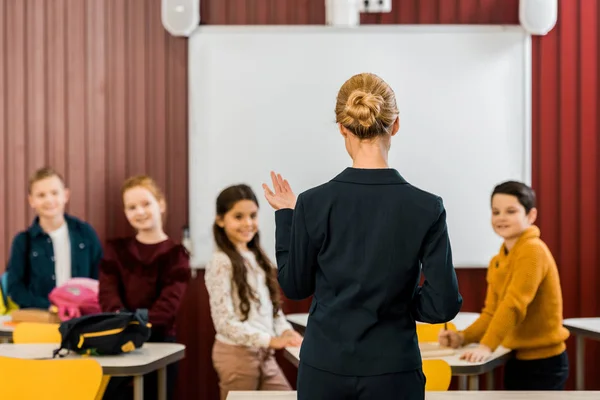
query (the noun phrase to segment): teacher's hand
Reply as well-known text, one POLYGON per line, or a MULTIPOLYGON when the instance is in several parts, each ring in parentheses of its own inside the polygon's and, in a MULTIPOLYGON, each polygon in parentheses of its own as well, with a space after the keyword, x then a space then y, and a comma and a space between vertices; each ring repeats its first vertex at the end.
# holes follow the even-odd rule
POLYGON ((264 191, 265 197, 271 206, 276 210, 289 208, 290 209, 294 209, 296 204, 296 197, 291 188, 287 180, 284 180, 281 175, 271 172, 271 176, 274 192, 269 188, 267 184, 262 185, 264 191))

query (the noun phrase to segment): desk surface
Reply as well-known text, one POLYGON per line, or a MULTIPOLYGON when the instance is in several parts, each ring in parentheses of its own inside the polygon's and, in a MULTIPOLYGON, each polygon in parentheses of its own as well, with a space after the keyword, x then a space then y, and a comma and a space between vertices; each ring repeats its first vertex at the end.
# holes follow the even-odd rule
MULTIPOLYGON (((479 317, 480 313, 464 312, 460 312, 452 321, 455 325, 458 330, 464 330, 469 326, 479 317)), ((286 319, 291 323, 301 329, 299 329, 303 334, 303 328, 305 328, 307 324, 308 320, 308 313, 300 313, 298 314, 290 314, 286 315, 286 319)))
MULTIPOLYGON (((530 391, 524 392, 514 391, 510 392, 506 391, 450 391, 448 392, 426 392, 425 400, 457 400, 461 399, 476 400, 588 400, 600 398, 600 391, 593 392, 593 391, 578 392, 572 391, 540 392, 530 391)), ((296 400, 297 396, 295 391, 233 391, 228 394, 227 400, 255 400, 259 399, 278 400, 296 400)))
MULTIPOLYGON (((467 376, 484 374, 496 368, 501 365, 505 364, 506 360, 510 357, 511 350, 505 348, 500 346, 492 355, 492 357, 483 362, 477 363, 469 362, 464 360, 460 360, 460 355, 469 348, 473 348, 477 346, 476 343, 456 350, 454 355, 440 357, 431 357, 437 359, 441 359, 449 363, 452 369, 452 375, 456 376, 463 375, 467 376)), ((284 357, 294 365, 297 367, 299 363, 300 355, 300 347, 287 347, 284 353, 284 357)))
MULTIPOLYGON (((162 368, 184 358, 185 352, 185 346, 177 343, 145 343, 142 347, 131 352, 113 356, 89 356, 99 362, 103 369, 104 375, 119 376, 127 376, 142 375, 162 368)), ((33 359, 52 359, 52 352, 59 346, 56 344, 0 344, 0 356, 16 358, 33 359)), ((82 356, 73 353, 63 358, 77 358, 82 356)))
POLYGON ((580 335, 600 340, 600 318, 571 318, 563 320, 563 325, 568 329, 574 333, 580 335))

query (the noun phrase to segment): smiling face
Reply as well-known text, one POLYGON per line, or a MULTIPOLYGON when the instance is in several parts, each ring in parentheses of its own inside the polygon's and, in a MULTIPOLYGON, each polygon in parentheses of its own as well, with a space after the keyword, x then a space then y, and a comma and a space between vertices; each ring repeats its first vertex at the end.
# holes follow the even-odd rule
POLYGON ((30 206, 34 209, 38 216, 43 219, 52 219, 64 214, 66 204, 69 198, 69 191, 65 188, 61 179, 57 176, 51 176, 31 183, 30 192, 28 198, 30 206))
POLYGON ((246 250, 248 244, 254 237, 258 231, 258 206, 253 200, 239 200, 234 204, 232 208, 223 215, 216 218, 216 222, 219 227, 223 228, 227 237, 237 248, 246 250))
POLYGON ((492 218, 491 220, 494 231, 505 240, 513 240, 517 238, 529 227, 534 223, 537 215, 537 211, 534 207, 527 213, 525 207, 521 204, 516 196, 498 193, 493 195, 492 200, 492 218))
POLYGON ((139 232, 144 231, 162 230, 162 215, 165 211, 165 202, 156 198, 149 190, 142 186, 136 186, 126 190, 123 194, 123 198, 126 218, 133 228, 139 232))

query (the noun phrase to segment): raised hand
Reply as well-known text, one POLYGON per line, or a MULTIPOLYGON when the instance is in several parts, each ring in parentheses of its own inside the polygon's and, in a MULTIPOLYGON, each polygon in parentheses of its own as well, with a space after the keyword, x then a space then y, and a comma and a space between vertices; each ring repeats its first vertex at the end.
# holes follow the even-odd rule
POLYGON ((275 172, 271 172, 271 178, 274 192, 271 190, 267 184, 263 183, 262 187, 264 191, 265 197, 271 206, 276 210, 289 208, 290 209, 294 209, 296 204, 296 196, 293 192, 287 180, 286 180, 279 174, 275 174, 275 172))

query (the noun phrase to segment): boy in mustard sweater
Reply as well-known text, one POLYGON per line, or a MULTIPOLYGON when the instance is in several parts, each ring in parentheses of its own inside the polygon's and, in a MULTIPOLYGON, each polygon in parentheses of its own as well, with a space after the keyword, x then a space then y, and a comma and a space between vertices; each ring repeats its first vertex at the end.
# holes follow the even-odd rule
POLYGON ((534 225, 537 215, 535 193, 531 188, 521 182, 509 181, 496 186, 492 194, 492 225, 495 232, 504 239, 500 251, 490 262, 487 275, 488 288, 484 306, 480 316, 472 325, 462 332, 442 331, 439 337, 440 345, 456 348, 471 343, 479 343, 478 347, 465 352, 461 358, 473 362, 483 361, 500 345, 515 350, 515 357, 506 363, 504 377, 505 390, 563 390, 568 376, 569 366, 565 342, 570 333, 562 326, 562 297, 559 276, 555 261, 549 249, 540 238, 540 230, 534 225))

